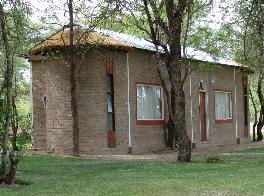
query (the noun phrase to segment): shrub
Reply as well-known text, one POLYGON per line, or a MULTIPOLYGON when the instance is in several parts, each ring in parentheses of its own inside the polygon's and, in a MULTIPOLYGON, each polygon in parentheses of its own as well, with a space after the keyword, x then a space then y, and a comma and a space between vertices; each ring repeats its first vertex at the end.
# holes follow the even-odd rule
POLYGON ((20 116, 19 121, 19 127, 20 131, 17 136, 17 145, 19 149, 24 149, 30 147, 32 144, 31 127, 31 113, 28 113, 28 114, 20 116))
POLYGON ((219 155, 208 155, 206 159, 206 162, 209 163, 222 163, 223 161, 220 157, 219 155))

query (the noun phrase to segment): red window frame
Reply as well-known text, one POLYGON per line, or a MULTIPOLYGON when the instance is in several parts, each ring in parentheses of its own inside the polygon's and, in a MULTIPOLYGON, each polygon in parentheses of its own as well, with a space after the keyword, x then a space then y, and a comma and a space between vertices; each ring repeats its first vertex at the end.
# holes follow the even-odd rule
POLYGON ((214 90, 214 107, 215 119, 215 123, 218 124, 228 124, 233 123, 233 104, 232 95, 232 91, 226 90, 222 90, 216 89, 218 90, 214 90), (225 119, 217 119, 216 116, 216 93, 219 92, 217 93, 221 92, 230 94, 230 110, 231 110, 230 112, 231 118, 225 119))
POLYGON ((165 121, 164 120, 164 96, 163 89, 162 85, 155 83, 136 82, 136 124, 139 125, 163 125, 165 121), (161 89, 162 108, 162 118, 160 119, 138 119, 138 115, 137 106, 138 102, 137 101, 137 87, 140 86, 147 86, 160 87, 161 89))

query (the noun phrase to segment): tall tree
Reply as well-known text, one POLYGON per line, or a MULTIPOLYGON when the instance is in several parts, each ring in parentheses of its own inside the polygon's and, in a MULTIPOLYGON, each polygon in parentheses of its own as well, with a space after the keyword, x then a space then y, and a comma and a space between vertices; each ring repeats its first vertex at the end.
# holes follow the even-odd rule
POLYGON ((8 147, 7 149, 8 141, 8 135, 11 121, 12 101, 12 94, 13 72, 13 66, 14 66, 11 59, 11 49, 9 43, 7 31, 6 20, 4 11, 2 3, 0 3, 0 18, 1 32, 2 40, 4 48, 5 55, 6 71, 5 79, 6 93, 6 111, 4 128, 2 136, 2 151, 1 165, 1 169, 2 171, 6 171, 6 163, 7 155, 8 147))
POLYGON ((1 144, 1 148, 2 152, 1 157, 1 161, 0 182, 7 184, 12 184, 15 176, 18 160, 18 154, 17 156, 18 148, 17 143, 18 117, 16 105, 16 83, 14 79, 15 72, 16 68, 17 59, 20 54, 20 57, 23 49, 26 44, 21 41, 25 39, 26 32, 25 29, 26 15, 28 12, 28 8, 26 4, 22 1, 16 0, 10 0, 6 1, 0 2, 0 30, 1 36, 0 40, 2 44, 0 49, 4 59, 1 63, 1 70, 4 74, 4 79, 0 85, 1 87, 0 95, 1 103, 0 105, 1 119, 0 119, 4 126, 0 126, 1 136, 2 139, 1 144), (11 148, 9 147, 9 143, 11 143, 11 148))
MULTIPOLYGON (((236 58, 241 61, 253 67, 256 73, 251 78, 251 82, 250 89, 251 87, 250 95, 251 101, 254 109, 253 113, 255 113, 254 117, 255 121, 253 128, 253 132, 255 133, 255 128, 257 128, 257 140, 262 140, 263 138, 262 129, 264 125, 264 76, 264 20, 264 13, 263 9, 264 3, 262 0, 254 0, 246 1, 238 0, 236 9, 238 14, 237 17, 240 20, 237 20, 239 25, 243 32, 239 34, 242 38, 240 47, 237 49, 236 58), (256 95, 257 101, 255 98, 256 95)), ((255 140, 255 138, 252 139, 255 140)))
MULTIPOLYGON (((182 47, 186 47, 187 34, 191 17, 194 11, 193 9, 194 2, 193 0, 163 0, 119 1, 118 0, 114 1, 111 0, 109 4, 116 5, 116 9, 120 9, 123 12, 129 12, 134 20, 137 28, 150 38, 156 49, 155 58, 157 62, 157 69, 166 95, 169 114, 169 119, 167 123, 167 126, 171 135, 172 140, 175 140, 178 151, 178 155, 177 160, 181 162, 189 162, 191 159, 191 141, 187 134, 185 115, 185 98, 184 89, 183 89, 185 80, 191 71, 182 58, 182 47)), ((202 1, 195 1, 198 4, 203 5, 202 1)))
POLYGON ((78 114, 78 102, 77 97, 78 99, 78 93, 77 91, 79 79, 78 80, 76 64, 74 61, 75 52, 74 49, 74 27, 73 8, 73 0, 69 0, 68 4, 69 14, 69 20, 70 36, 69 38, 70 42, 68 54, 68 60, 70 67, 70 75, 71 95, 71 109, 73 121, 73 127, 72 125, 73 131, 73 154, 78 157, 79 151, 79 133, 78 114))

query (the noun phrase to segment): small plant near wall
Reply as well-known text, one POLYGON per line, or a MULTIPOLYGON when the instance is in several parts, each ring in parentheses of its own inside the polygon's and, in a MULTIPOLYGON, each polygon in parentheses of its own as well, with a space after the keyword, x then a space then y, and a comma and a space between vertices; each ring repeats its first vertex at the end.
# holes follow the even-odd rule
POLYGON ((220 156, 215 154, 211 154, 207 156, 206 159, 206 163, 223 163, 223 161, 220 157, 220 156))

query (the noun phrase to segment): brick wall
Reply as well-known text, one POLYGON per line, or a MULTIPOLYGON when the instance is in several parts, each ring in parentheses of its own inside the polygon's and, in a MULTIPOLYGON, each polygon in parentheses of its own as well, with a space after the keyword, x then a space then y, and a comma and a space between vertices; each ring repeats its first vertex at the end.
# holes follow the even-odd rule
MULTIPOLYGON (((80 133, 79 144, 80 154, 128 154, 128 124, 127 79, 127 56, 126 52, 103 49, 92 49, 83 54, 84 58, 79 58, 80 72, 79 113, 79 121, 80 133), (114 96, 115 104, 116 140, 116 148, 108 148, 107 125, 107 110, 106 75, 105 64, 108 57, 113 58, 114 96)), ((34 120, 34 147, 43 148, 52 153, 65 154, 71 154, 72 150, 72 120, 70 106, 69 69, 64 62, 58 60, 47 60, 43 63, 39 62, 33 62, 32 67, 33 84, 34 120), (42 97, 47 94, 47 105, 44 109, 42 97)), ((236 144, 235 118, 237 115, 238 125, 238 136, 242 142, 247 142, 248 138, 243 138, 244 122, 244 116, 242 82, 242 73, 237 73, 237 112, 236 114, 233 100, 233 123, 225 124, 216 124, 214 110, 214 90, 228 90, 232 92, 232 98, 234 98, 233 68, 224 68, 212 72, 205 70, 197 70, 191 73, 192 81, 192 96, 190 96, 190 77, 187 78, 184 86, 186 98, 186 118, 188 135, 191 137, 198 148, 220 145, 232 144, 236 144), (207 113, 208 141, 200 142, 199 106, 198 85, 200 80, 204 80, 208 84, 207 101, 207 113), (190 106, 191 100, 193 105, 192 113, 193 121, 193 134, 192 136, 191 115, 191 108, 190 106)), ((160 80, 155 68, 152 54, 142 50, 134 49, 128 52, 130 72, 130 90, 132 150, 134 154, 155 151, 165 148, 164 135, 164 125, 136 125, 136 83, 151 83, 160 84, 160 80)), ((196 62, 191 65, 196 66, 196 62)), ((165 109, 165 117, 167 113, 165 109)))
POLYGON ((243 131, 244 133, 244 115, 243 96, 242 77, 242 73, 236 70, 236 75, 237 109, 235 109, 235 96, 234 73, 234 68, 226 67, 210 71, 199 69, 195 71, 191 74, 192 80, 192 96, 190 96, 190 77, 186 81, 185 87, 186 101, 186 113, 187 127, 190 137, 191 135, 191 125, 190 121, 191 115, 190 108, 191 99, 193 106, 193 141, 198 148, 213 146, 235 144, 237 143, 237 138, 240 138, 241 142, 244 143, 249 141, 249 138, 244 138, 243 131), (215 90, 222 90, 231 92, 232 100, 232 112, 233 122, 231 123, 217 124, 215 121, 215 90), (206 113, 207 121, 207 133, 208 141, 201 141, 200 136, 200 129, 199 106, 199 98, 198 85, 200 80, 205 81, 208 85, 208 91, 206 92, 207 104, 207 109, 206 113), (237 136, 236 133, 236 119, 237 121, 237 136))
POLYGON ((47 152, 59 154, 72 154, 72 120, 70 106, 69 72, 69 69, 64 62, 58 60, 50 60, 34 62, 32 64, 33 107, 34 127, 33 126, 34 144, 35 148, 45 149, 47 152), (46 96, 46 106, 44 106, 43 99, 44 96, 46 96))
POLYGON ((32 81, 33 81, 32 85, 33 111, 33 142, 33 147, 37 149, 46 150, 47 145, 46 130, 46 110, 44 106, 43 100, 43 96, 47 95, 46 94, 46 84, 47 70, 47 66, 44 64, 40 62, 34 62, 34 64, 32 67, 32 81))
POLYGON ((80 112, 79 114, 80 118, 79 122, 80 130, 80 154, 126 154, 128 150, 128 124, 127 101, 127 88, 126 53, 121 51, 97 50, 90 50, 85 54, 87 60, 81 63, 80 88, 80 112), (115 122, 116 144, 116 148, 108 148, 107 118, 107 104, 106 81, 106 60, 109 56, 113 58, 114 97, 115 103, 115 122))
POLYGON ((165 147, 164 132, 164 125, 137 125, 136 123, 137 117, 137 113, 136 108, 137 100, 136 83, 146 83, 161 84, 158 74, 155 67, 155 63, 153 57, 151 53, 140 50, 134 50, 129 53, 130 80, 130 93, 131 115, 131 121, 132 143, 132 150, 135 154, 139 153, 155 151, 159 150, 165 147))
POLYGON ((47 94, 46 119, 47 141, 47 151, 51 153, 62 154, 72 154, 73 143, 72 138, 72 117, 71 113, 70 92, 69 67, 64 61, 58 60, 52 60, 47 61, 47 67, 49 67, 47 78, 47 88, 46 90, 47 94))

